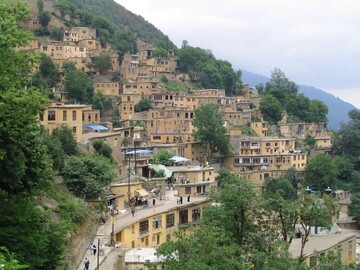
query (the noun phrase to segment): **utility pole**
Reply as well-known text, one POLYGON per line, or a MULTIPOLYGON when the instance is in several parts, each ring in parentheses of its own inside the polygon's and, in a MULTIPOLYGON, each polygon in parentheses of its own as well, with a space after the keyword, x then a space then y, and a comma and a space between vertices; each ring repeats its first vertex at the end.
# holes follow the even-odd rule
MULTIPOLYGON (((115 244, 114 237, 114 225, 115 221, 114 212, 114 205, 115 199, 113 199, 112 202, 111 217, 112 228, 111 237, 111 245, 113 246, 115 244)), ((98 251, 98 255, 99 257, 99 253, 98 251)), ((99 249, 98 250, 99 252, 99 249)))
POLYGON ((97 268, 95 269, 99 270, 99 260, 100 246, 100 238, 98 238, 97 253, 97 268))
POLYGON ((127 155, 129 155, 128 157, 129 161, 128 159, 129 164, 128 173, 128 201, 129 205, 131 204, 130 199, 131 199, 130 196, 131 195, 130 190, 130 186, 131 170, 131 161, 130 154, 127 155))

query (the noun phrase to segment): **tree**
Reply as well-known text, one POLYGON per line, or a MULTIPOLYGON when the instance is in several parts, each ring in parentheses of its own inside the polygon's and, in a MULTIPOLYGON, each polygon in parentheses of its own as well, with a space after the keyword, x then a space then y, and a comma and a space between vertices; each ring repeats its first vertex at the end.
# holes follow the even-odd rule
POLYGON ((64 18, 66 14, 67 15, 69 15, 71 19, 72 18, 75 16, 76 6, 76 5, 71 2, 67 0, 57 0, 54 5, 54 8, 60 12, 61 18, 64 18))
POLYGON ((298 86, 293 82, 289 80, 286 76, 284 72, 283 72, 278 68, 274 68, 274 69, 271 73, 271 79, 269 82, 270 89, 271 88, 278 88, 282 90, 288 95, 293 94, 297 94, 298 90, 298 86))
POLYGON ((169 53, 168 50, 165 49, 160 47, 161 48, 156 48, 154 52, 153 53, 153 57, 156 57, 165 58, 169 57, 169 53))
POLYGON ((108 145, 102 140, 98 139, 100 140, 96 140, 93 142, 93 146, 95 150, 98 154, 108 158, 111 160, 112 160, 112 148, 108 145))
POLYGON ((69 156, 78 154, 78 149, 76 140, 75 139, 71 128, 64 124, 54 129, 52 133, 52 137, 60 142, 64 153, 69 156))
POLYGON ((87 93, 89 90, 89 88, 92 92, 92 83, 90 78, 85 72, 71 68, 68 67, 65 71, 65 76, 64 87, 66 92, 67 90, 69 100, 75 100, 83 104, 88 102, 87 93))
POLYGON ((112 116, 111 120, 110 120, 112 123, 114 128, 121 128, 122 126, 122 124, 120 118, 117 116, 112 116))
POLYGON ((307 135, 304 140, 304 144, 310 147, 310 149, 314 149, 316 142, 315 137, 311 136, 312 135, 307 135))
POLYGON ((360 193, 357 192, 357 193, 352 194, 351 198, 351 202, 349 206, 349 214, 356 220, 356 224, 359 229, 360 227, 360 193))
POLYGON ((308 162, 305 169, 305 177, 306 183, 310 188, 315 189, 322 191, 328 187, 333 189, 337 188, 337 175, 338 173, 336 168, 332 161, 331 157, 327 155, 318 155, 318 156, 311 158, 308 162))
POLYGON ((169 159, 173 157, 173 155, 169 152, 165 150, 160 150, 160 151, 153 155, 152 163, 153 162, 155 164, 161 164, 166 166, 170 166, 174 163, 169 159))
POLYGON ((40 65, 38 71, 34 74, 33 79, 33 85, 38 87, 40 89, 46 90, 48 93, 48 89, 53 87, 56 85, 58 76, 58 69, 50 57, 44 54, 41 54, 40 63, 40 65))
POLYGON ((110 57, 106 52, 102 52, 99 56, 95 58, 95 63, 97 70, 101 73, 99 74, 103 74, 105 73, 112 68, 112 61, 110 57))
POLYGON ((99 109, 100 111, 100 115, 103 116, 105 112, 112 109, 113 107, 112 103, 112 99, 100 93, 96 93, 93 97, 93 103, 92 101, 93 107, 93 109, 99 109))
POLYGON ((44 5, 43 0, 37 0, 37 4, 39 15, 44 9, 44 5))
POLYGON ((6 246, 10 252, 15 254, 18 261, 22 264, 28 264, 30 270, 41 269, 39 270, 52 269, 52 266, 57 265, 61 258, 64 245, 66 240, 64 231, 59 228, 54 231, 54 224, 50 219, 46 212, 39 209, 35 204, 32 198, 25 196, 18 196, 20 195, 11 196, 0 190, 0 197, 2 204, 0 208, 0 216, 1 214, 0 224, 1 228, 0 233, 0 240, 1 244, 6 246))
POLYGON ((265 184, 265 196, 268 196, 272 194, 278 193, 283 199, 287 201, 291 201, 296 200, 297 197, 296 190, 293 186, 289 180, 284 177, 281 177, 276 179, 270 178, 266 179, 265 184))
POLYGON ((51 16, 49 12, 47 11, 42 11, 39 15, 38 20, 39 18, 39 22, 42 26, 43 27, 47 27, 49 23, 51 20, 51 16))
POLYGON ((227 134, 227 130, 224 126, 224 123, 221 112, 219 110, 218 106, 214 104, 204 104, 197 108, 194 113, 194 118, 192 124, 196 129, 194 133, 193 133, 196 139, 199 140, 202 146, 205 150, 210 149, 211 155, 218 152, 223 156, 225 156, 231 152, 230 147, 230 142, 229 137, 227 134))
POLYGON ((52 160, 53 169, 56 170, 61 170, 64 164, 65 156, 61 141, 58 137, 51 136, 45 129, 42 129, 42 136, 44 139, 44 143, 47 147, 48 154, 49 154, 52 160))
POLYGON ((121 62, 125 53, 129 52, 129 53, 133 54, 137 52, 136 37, 131 32, 127 31, 120 31, 116 33, 115 38, 112 42, 112 43, 114 47, 118 52, 119 60, 121 62))
POLYGON ((349 111, 348 116, 349 114, 350 120, 348 123, 341 125, 339 131, 334 133, 334 141, 332 147, 333 151, 338 155, 345 155, 350 157, 355 158, 360 156, 360 117, 357 117, 360 115, 359 111, 354 109, 354 110, 349 111))
POLYGON ((309 112, 310 118, 310 122, 317 123, 324 123, 326 124, 328 120, 327 117, 328 112, 328 108, 324 103, 324 102, 317 100, 312 100, 310 101, 309 112))
POLYGON ((264 120, 267 121, 272 124, 275 124, 281 120, 282 116, 281 117, 282 111, 282 107, 280 103, 274 96, 270 95, 265 95, 261 100, 260 104, 260 108, 261 112, 263 115, 264 120))
POLYGON ((152 108, 152 103, 150 98, 142 98, 135 106, 135 112, 139 112, 146 111, 152 108))
POLYGON ((104 187, 110 183, 115 179, 115 175, 112 171, 112 169, 109 163, 108 159, 100 156, 88 156, 82 155, 80 156, 71 156, 68 162, 62 171, 65 183, 69 189, 71 191, 78 196, 91 195, 96 195, 100 193, 104 187))

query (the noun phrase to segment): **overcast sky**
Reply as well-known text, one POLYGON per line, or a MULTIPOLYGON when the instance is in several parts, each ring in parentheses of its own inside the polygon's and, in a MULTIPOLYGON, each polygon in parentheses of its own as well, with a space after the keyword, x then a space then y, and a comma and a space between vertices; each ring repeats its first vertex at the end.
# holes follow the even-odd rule
POLYGON ((187 40, 189 45, 211 50, 217 59, 229 60, 235 69, 243 69, 269 77, 272 70, 276 67, 280 68, 287 76, 291 80, 298 84, 305 84, 319 88, 355 105, 360 108, 360 1, 356 0, 226 0, 219 1, 209 0, 182 0, 178 1, 158 0, 114 0, 127 9, 143 17, 168 36, 179 48, 183 40, 187 40))

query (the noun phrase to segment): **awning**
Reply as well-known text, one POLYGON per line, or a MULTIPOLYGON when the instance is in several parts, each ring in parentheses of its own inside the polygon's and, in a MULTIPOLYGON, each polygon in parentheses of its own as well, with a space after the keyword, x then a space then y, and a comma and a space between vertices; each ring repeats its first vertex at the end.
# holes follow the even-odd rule
POLYGON ((140 154, 151 153, 154 151, 146 149, 144 150, 142 150, 138 149, 140 150, 129 151, 131 152, 126 152, 125 155, 130 154, 140 154))
POLYGON ((151 169, 152 169, 156 172, 158 172, 162 170, 165 172, 165 176, 168 178, 172 176, 172 171, 171 171, 164 166, 165 165, 160 164, 156 165, 154 164, 150 164, 147 166, 151 169))
POLYGON ((109 128, 99 125, 88 125, 83 127, 85 128, 83 129, 89 129, 97 131, 102 131, 109 130, 109 128))
POLYGON ((182 162, 186 162, 191 160, 180 156, 173 156, 173 157, 168 160, 170 160, 174 161, 175 163, 182 162))
POLYGON ((135 191, 135 195, 138 196, 145 197, 149 195, 149 194, 145 189, 141 188, 142 189, 138 189, 135 191))

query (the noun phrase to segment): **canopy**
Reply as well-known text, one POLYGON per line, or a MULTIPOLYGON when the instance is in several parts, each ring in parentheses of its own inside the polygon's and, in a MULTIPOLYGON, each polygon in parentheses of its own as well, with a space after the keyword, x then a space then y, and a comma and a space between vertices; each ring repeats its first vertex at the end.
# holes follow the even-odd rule
POLYGON ((130 154, 140 154, 151 153, 154 151, 146 149, 144 150, 142 150, 138 149, 140 150, 129 151, 131 152, 126 152, 125 155, 130 154))
POLYGON ((99 125, 88 125, 83 128, 85 129, 91 129, 97 131, 102 131, 109 130, 109 128, 99 125))
POLYGON ((165 165, 160 164, 154 165, 156 164, 150 164, 147 166, 151 169, 152 169, 156 172, 163 170, 165 172, 165 176, 168 178, 172 176, 172 171, 171 171, 164 166, 165 165))
POLYGON ((175 162, 175 163, 182 162, 190 161, 191 160, 183 157, 177 156, 173 156, 173 157, 168 160, 171 160, 175 162))
POLYGON ((135 195, 143 197, 148 196, 149 194, 145 189, 141 188, 139 190, 138 188, 135 192, 135 195))

